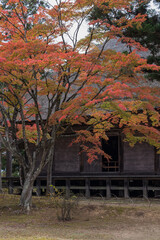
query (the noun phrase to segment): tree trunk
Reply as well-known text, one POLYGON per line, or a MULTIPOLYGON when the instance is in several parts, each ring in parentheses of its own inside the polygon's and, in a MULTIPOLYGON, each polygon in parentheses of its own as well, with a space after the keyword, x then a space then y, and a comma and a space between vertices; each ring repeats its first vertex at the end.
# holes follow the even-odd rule
MULTIPOLYGON (((2 157, 0 152, 0 193, 2 193, 2 172, 1 174, 2 168, 2 157)), ((0 148, 1 146, 1 141, 0 143, 0 148)))
POLYGON ((47 195, 53 192, 52 181, 52 176, 53 162, 53 153, 52 156, 49 161, 47 167, 47 186, 46 193, 47 195))
POLYGON ((34 180, 32 180, 32 178, 31 174, 27 174, 27 175, 24 182, 22 193, 21 192, 20 204, 24 209, 25 210, 29 211, 32 205, 32 193, 34 180))
POLYGON ((8 150, 6 153, 6 177, 11 177, 12 175, 12 155, 8 150))
POLYGON ((2 168, 2 164, 1 153, 0 154, 0 193, 2 193, 2 173, 1 172, 2 168))
POLYGON ((48 195, 49 194, 51 189, 49 188, 51 188, 52 180, 52 170, 51 172, 52 166, 52 161, 51 158, 47 165, 47 182, 46 195, 48 195))
MULTIPOLYGON (((53 165, 55 150, 55 140, 51 150, 52 151, 51 154, 47 167, 47 182, 46 193, 47 195, 53 192, 53 187, 51 186, 52 184, 52 177, 53 169, 53 165)), ((53 138, 55 139, 55 131, 54 134, 53 138)))

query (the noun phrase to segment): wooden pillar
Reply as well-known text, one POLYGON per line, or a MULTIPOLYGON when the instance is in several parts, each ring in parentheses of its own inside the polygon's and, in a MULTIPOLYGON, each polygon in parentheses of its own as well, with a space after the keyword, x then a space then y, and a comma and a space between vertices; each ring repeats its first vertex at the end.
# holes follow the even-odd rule
POLYGON ((106 197, 107 199, 111 198, 111 182, 108 178, 106 181, 106 197))
POLYGON ((66 179, 66 198, 69 198, 70 196, 70 179, 66 179))
POLYGON ((52 178, 52 184, 54 188, 55 186, 55 179, 52 178))
POLYGON ((13 184, 13 180, 10 178, 8 181, 8 194, 13 194, 13 186, 14 188, 13 184))
POLYGON ((40 196, 41 194, 41 183, 40 179, 37 179, 36 182, 36 190, 37 196, 40 196))
POLYGON ((148 181, 149 180, 145 179, 143 181, 143 196, 144 198, 148 198, 148 181))
POLYGON ((56 186, 55 180, 52 176, 52 187, 53 185, 52 189, 52 193, 55 194, 55 186, 56 188, 55 184, 56 186))
POLYGON ((124 198, 129 198, 129 183, 128 179, 125 179, 124 182, 124 198))
POLYGON ((90 196, 90 180, 87 178, 86 177, 85 184, 85 194, 86 198, 89 198, 90 196))
POLYGON ((12 156, 10 152, 8 150, 6 153, 6 177, 11 177, 12 175, 12 156))

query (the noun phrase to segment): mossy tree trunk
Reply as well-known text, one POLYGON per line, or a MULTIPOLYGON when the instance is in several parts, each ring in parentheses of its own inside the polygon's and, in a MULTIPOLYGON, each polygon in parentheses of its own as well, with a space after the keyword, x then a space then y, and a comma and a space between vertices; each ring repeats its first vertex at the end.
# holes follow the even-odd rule
POLYGON ((24 183, 20 199, 20 206, 22 206, 25 210, 29 211, 32 205, 32 195, 34 180, 32 177, 32 173, 28 173, 24 181, 24 183))
MULTIPOLYGON (((0 151, 0 193, 2 193, 2 156, 0 151)), ((1 146, 1 141, 0 143, 0 148, 1 146)))

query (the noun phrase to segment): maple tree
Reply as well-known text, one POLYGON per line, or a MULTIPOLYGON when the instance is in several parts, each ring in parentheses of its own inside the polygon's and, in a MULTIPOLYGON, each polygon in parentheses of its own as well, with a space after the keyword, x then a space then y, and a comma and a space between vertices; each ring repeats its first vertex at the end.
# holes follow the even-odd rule
POLYGON ((67 130, 69 126, 82 125, 86 127, 76 132, 77 137, 74 141, 82 144, 82 149, 87 152, 90 163, 100 154, 110 157, 101 150, 101 138, 108 139, 105 132, 116 126, 120 127, 126 136, 126 141, 133 145, 137 142, 146 141, 159 149, 159 114, 157 110, 159 106, 159 88, 148 83, 141 73, 143 69, 160 70, 156 65, 150 65, 134 51, 127 55, 122 53, 104 49, 105 43, 119 34, 120 39, 125 39, 126 43, 142 51, 147 50, 130 37, 125 37, 123 33, 125 29, 132 25, 140 27, 146 17, 140 14, 131 19, 123 17, 116 19, 116 26, 99 19, 90 22, 90 31, 86 37, 78 41, 78 33, 83 22, 89 15, 95 5, 107 12, 111 9, 129 9, 131 1, 127 0, 111 0, 95 1, 85 0, 65 1, 57 0, 55 5, 49 8, 41 6, 31 15, 25 0, 9 0, 6 8, 0 7, 0 85, 0 108, 1 116, 0 139, 3 145, 18 161, 23 172, 24 178, 22 183, 23 187, 20 202, 23 207, 29 209, 31 205, 31 201, 33 185, 36 178, 47 163, 51 170, 56 140, 67 130), (100 42, 102 46, 100 50, 95 44, 100 42), (92 146, 90 149, 86 143, 90 142, 92 146), (26 152, 19 151, 22 146, 26 152), (69 30, 74 26, 74 33, 69 30))

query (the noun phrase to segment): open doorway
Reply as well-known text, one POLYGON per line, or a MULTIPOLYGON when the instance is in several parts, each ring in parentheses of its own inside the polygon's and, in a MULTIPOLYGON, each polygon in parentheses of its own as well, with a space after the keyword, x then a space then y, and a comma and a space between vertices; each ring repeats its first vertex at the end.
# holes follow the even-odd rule
POLYGON ((109 160, 104 157, 102 157, 102 171, 105 172, 118 172, 119 170, 119 153, 118 155, 119 149, 119 137, 117 136, 109 136, 109 140, 108 141, 102 140, 102 148, 104 152, 111 156, 111 159, 109 160))

